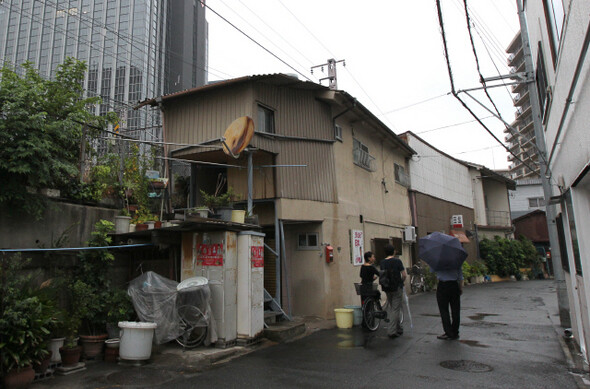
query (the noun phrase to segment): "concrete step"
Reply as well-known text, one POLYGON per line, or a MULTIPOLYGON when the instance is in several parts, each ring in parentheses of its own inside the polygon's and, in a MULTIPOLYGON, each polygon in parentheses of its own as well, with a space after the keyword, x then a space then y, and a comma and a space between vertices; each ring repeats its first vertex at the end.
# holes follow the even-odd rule
POLYGON ((284 342, 298 337, 304 334, 306 330, 305 322, 298 321, 300 322, 288 321, 283 321, 270 325, 269 327, 264 329, 263 336, 268 339, 277 342, 284 342))

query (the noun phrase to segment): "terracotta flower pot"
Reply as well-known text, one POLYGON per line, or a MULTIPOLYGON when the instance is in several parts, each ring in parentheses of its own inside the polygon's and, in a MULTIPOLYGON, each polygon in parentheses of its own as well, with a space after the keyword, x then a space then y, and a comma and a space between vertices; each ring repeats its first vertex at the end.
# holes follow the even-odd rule
POLYGON ((79 363, 82 352, 82 346, 77 346, 73 348, 67 348, 61 347, 59 350, 61 356, 62 364, 65 367, 74 366, 79 363))
POLYGON ((105 340, 108 338, 108 334, 103 334, 99 335, 80 335, 80 340, 83 350, 83 354, 85 358, 93 358, 101 354, 102 354, 105 340))
POLYGON ((2 378, 3 388, 8 389, 24 389, 29 388, 35 377, 35 372, 30 364, 29 366, 19 369, 14 369, 9 372, 2 378))

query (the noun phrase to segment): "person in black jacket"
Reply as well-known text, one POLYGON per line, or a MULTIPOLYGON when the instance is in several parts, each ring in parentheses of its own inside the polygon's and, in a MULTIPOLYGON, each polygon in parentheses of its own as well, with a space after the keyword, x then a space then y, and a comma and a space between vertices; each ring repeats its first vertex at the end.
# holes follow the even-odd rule
POLYGON ((387 317, 391 320, 387 329, 387 334, 390 338, 394 338, 403 335, 403 329, 400 321, 401 317, 402 302, 404 282, 407 276, 405 268, 401 260, 395 255, 396 253, 395 249, 392 244, 387 244, 384 248, 386 258, 380 262, 380 267, 382 272, 389 270, 399 273, 399 277, 395 277, 400 281, 398 285, 391 289, 387 289, 383 288, 387 296, 387 303, 386 307, 387 317))
POLYGON ((376 296, 380 297, 380 292, 377 290, 373 290, 373 281, 379 277, 379 273, 378 269, 374 266, 375 258, 374 254, 370 251, 364 253, 364 264, 360 267, 361 289, 361 305, 364 304, 364 300, 368 297, 372 296, 376 296))

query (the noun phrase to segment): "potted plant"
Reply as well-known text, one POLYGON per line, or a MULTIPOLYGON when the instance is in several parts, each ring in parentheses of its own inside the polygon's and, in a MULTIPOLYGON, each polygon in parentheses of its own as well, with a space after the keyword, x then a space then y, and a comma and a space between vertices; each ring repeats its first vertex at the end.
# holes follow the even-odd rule
POLYGON ((209 209, 213 209, 216 215, 220 215, 220 219, 227 221, 231 221, 231 212, 233 209, 233 202, 239 197, 234 191, 232 187, 228 187, 227 191, 220 195, 217 190, 213 195, 208 194, 202 190, 200 192, 204 203, 209 209))
POLYGON ((107 331, 110 339, 119 337, 119 331, 118 322, 123 321, 129 321, 133 320, 135 313, 131 299, 126 290, 118 288, 114 288, 109 291, 106 303, 107 309, 107 331))
POLYGON ((46 341, 54 321, 52 317, 50 307, 46 305, 35 294, 30 284, 30 277, 22 276, 21 269, 24 263, 19 256, 9 257, 3 254, 0 258, 0 371, 4 388, 28 387, 35 377, 35 373, 32 367, 33 363, 40 362, 47 356, 46 341))
POLYGON ((131 220, 130 212, 127 208, 123 208, 118 216, 115 216, 115 233, 119 234, 128 233, 131 220))
MULTIPOLYGON (((106 332, 107 312, 106 303, 110 286, 110 281, 108 270, 115 258, 107 249, 85 250, 79 256, 79 265, 75 274, 76 284, 76 291, 79 300, 85 301, 85 309, 81 317, 80 339, 86 357, 95 357, 102 353, 104 342, 108 336, 106 332)), ((87 243, 88 247, 105 247, 111 245, 112 239, 109 235, 113 230, 114 226, 112 222, 105 220, 99 220, 95 225, 91 237, 87 243)))
POLYGON ((196 207, 188 209, 187 212, 188 216, 197 216, 203 218, 207 218, 209 215, 210 210, 209 207, 205 206, 199 206, 201 207, 196 207))

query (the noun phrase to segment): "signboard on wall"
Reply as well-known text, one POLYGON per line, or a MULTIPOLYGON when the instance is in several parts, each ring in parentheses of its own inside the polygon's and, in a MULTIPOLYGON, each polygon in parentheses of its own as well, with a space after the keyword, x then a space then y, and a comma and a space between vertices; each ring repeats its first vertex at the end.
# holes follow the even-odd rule
POLYGON ((252 246, 251 249, 251 265, 253 268, 260 267, 264 267, 264 247, 262 246, 252 246))
POLYGON ((204 266, 223 266, 223 244, 199 244, 198 247, 197 264, 204 266))
POLYGON ((364 261, 363 257, 364 251, 364 234, 362 230, 351 230, 351 260, 354 266, 358 266, 362 265, 364 261))

